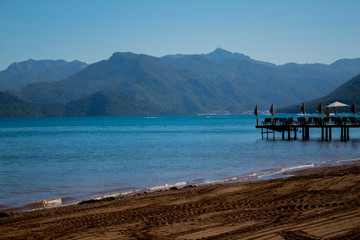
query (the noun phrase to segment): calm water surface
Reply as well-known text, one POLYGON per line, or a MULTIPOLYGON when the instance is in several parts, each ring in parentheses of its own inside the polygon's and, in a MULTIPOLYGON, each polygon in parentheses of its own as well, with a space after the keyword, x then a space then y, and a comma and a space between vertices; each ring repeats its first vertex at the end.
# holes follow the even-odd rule
MULTIPOLYGON (((279 133, 275 140, 262 140, 260 130, 255 129, 256 117, 247 115, 233 115, 231 116, 210 116, 206 118, 199 116, 120 117, 32 118, 0 119, 0 210, 24 206, 29 203, 58 198, 62 198, 64 203, 77 201, 103 195, 180 182, 192 184, 250 174, 259 176, 273 173, 286 168, 307 165, 316 166, 356 160, 360 157, 359 145, 360 141, 360 130, 355 129, 350 131, 351 142, 339 142, 339 130, 333 130, 333 140, 329 142, 320 142, 320 131, 311 130, 311 141, 282 141, 279 133)), ((266 116, 261 116, 260 121, 266 116)))

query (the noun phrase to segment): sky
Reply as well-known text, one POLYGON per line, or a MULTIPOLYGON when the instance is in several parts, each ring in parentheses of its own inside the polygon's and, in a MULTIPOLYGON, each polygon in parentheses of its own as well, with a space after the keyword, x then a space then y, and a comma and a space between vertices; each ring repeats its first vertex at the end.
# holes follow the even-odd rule
POLYGON ((254 59, 279 64, 291 62, 302 63, 322 63, 329 64, 339 59, 348 58, 360 58, 360 0, 355 0, 0 0, 0 71, 6 69, 11 63, 29 60, 62 59, 68 61, 79 60, 89 64, 107 59, 115 52, 131 52, 159 57, 169 54, 196 54, 209 53, 220 47, 231 52, 238 52, 249 56, 254 59))

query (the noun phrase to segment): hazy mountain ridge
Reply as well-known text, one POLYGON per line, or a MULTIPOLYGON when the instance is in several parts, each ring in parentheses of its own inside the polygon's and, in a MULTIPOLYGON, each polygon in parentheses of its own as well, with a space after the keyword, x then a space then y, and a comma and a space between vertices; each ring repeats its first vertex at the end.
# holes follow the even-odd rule
POLYGON ((191 113, 199 113, 220 110, 227 110, 233 113, 239 113, 253 109, 255 103, 266 107, 273 103, 279 107, 322 96, 328 93, 347 80, 343 75, 360 74, 360 59, 340 60, 330 65, 320 64, 288 64, 280 66, 273 64, 254 60, 244 54, 232 53, 222 49, 217 49, 211 53, 207 54, 181 55, 170 55, 159 58, 143 54, 125 53, 115 53, 108 59, 90 65, 65 79, 48 83, 31 83, 16 94, 27 101, 44 103, 51 102, 59 102, 64 104, 90 95, 103 90, 109 90, 127 95, 139 100, 154 104, 167 111, 177 111, 191 113))
POLYGON ((17 63, 13 63, 6 69, 0 72, 0 90, 12 89, 13 90, 19 90, 28 84, 35 82, 50 82, 63 79, 68 77, 73 74, 84 69, 88 64, 78 61, 68 62, 64 60, 37 60, 29 59, 29 60, 17 63))
POLYGON ((235 59, 240 60, 244 60, 269 66, 274 66, 274 67, 278 66, 272 63, 255 60, 246 55, 239 53, 232 53, 223 49, 219 48, 218 48, 213 51, 213 52, 206 54, 182 54, 166 55, 161 58, 170 59, 177 59, 187 57, 191 57, 200 56, 216 62, 223 62, 223 61, 235 59))
POLYGON ((355 58, 357 59, 342 59, 338 60, 333 63, 328 65, 324 64, 314 63, 316 64, 302 64, 290 63, 283 65, 279 66, 287 69, 302 68, 313 69, 315 70, 324 72, 335 75, 340 77, 349 79, 359 74, 358 70, 360 65, 360 58, 355 58))

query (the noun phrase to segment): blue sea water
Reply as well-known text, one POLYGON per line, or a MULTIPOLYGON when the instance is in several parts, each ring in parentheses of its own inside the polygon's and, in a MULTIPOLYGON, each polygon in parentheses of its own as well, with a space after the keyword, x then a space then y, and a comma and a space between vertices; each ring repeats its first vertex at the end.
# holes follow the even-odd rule
MULTIPOLYGON (((232 179, 239 180, 248 175, 259 177, 281 172, 286 169, 327 165, 357 161, 360 157, 360 129, 351 129, 350 134, 351 141, 345 142, 339 141, 339 130, 333 130, 333 140, 328 142, 320 140, 320 131, 311 130, 310 141, 294 140, 282 140, 279 133, 275 140, 263 140, 259 129, 255 129, 256 117, 249 115, 231 115, 227 116, 179 116, 131 117, 96 117, 24 118, 0 119, 0 210, 19 208, 24 209, 27 204, 45 200, 62 198, 64 204, 114 193, 125 192, 176 183, 198 184, 238 177, 232 179)), ((260 121, 266 116, 259 116, 260 121)))

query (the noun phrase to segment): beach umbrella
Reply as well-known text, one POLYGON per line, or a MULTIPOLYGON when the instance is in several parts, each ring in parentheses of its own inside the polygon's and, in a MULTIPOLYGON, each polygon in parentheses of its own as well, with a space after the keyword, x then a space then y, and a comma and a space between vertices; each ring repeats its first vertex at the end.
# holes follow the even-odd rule
POLYGON ((319 115, 321 116, 322 114, 323 109, 323 105, 321 101, 316 110, 319 115))
POLYGON ((354 115, 355 117, 356 113, 356 106, 354 101, 350 108, 350 110, 354 115))
POLYGON ((306 115, 305 108, 305 103, 302 103, 300 107, 301 112, 305 115, 306 115))
POLYGON ((271 115, 272 114, 273 117, 274 115, 274 104, 272 104, 270 110, 271 115))
POLYGON ((258 105, 256 104, 254 112, 255 116, 258 117, 258 105))
POLYGON ((340 102, 336 101, 336 102, 330 104, 326 106, 326 108, 331 107, 345 107, 349 105, 340 102))
POLYGON ((337 109, 335 108, 340 107, 345 107, 349 105, 336 101, 335 102, 328 105, 325 107, 328 108, 333 107, 333 111, 336 116, 337 114, 337 109))

